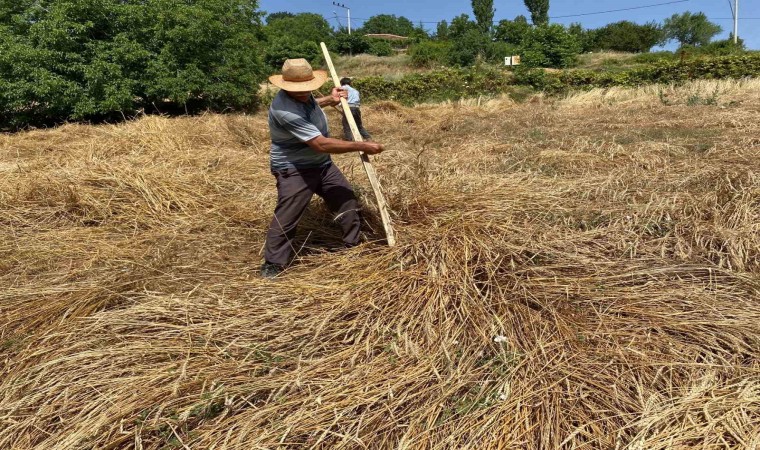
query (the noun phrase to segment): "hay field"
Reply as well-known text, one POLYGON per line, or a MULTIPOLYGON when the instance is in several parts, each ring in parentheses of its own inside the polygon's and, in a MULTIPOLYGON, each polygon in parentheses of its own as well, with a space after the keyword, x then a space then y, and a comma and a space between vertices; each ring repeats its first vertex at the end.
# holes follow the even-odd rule
MULTIPOLYGON (((280 279, 268 282, 257 277, 264 235, 276 199, 268 169, 266 116, 223 115, 180 118, 147 117, 114 126, 70 125, 0 137, 0 449, 387 449, 756 449, 760 444, 760 82, 693 83, 679 88, 595 91, 556 101, 537 97, 521 105, 506 99, 404 108, 390 102, 364 107, 365 125, 389 150, 374 159, 394 215, 400 246, 390 249, 375 241, 339 254, 323 250, 340 237, 317 199, 302 224, 298 260, 280 279)), ((354 154, 335 158, 367 202, 367 237, 371 242, 383 238, 366 179, 354 154)), ((339 130, 336 113, 329 111, 333 130, 339 130)))

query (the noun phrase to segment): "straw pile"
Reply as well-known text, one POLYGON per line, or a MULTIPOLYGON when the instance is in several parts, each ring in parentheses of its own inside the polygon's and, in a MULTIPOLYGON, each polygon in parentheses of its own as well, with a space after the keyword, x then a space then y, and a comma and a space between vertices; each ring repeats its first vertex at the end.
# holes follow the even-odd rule
MULTIPOLYGON (((400 246, 386 248, 366 179, 355 155, 336 158, 366 202, 368 243, 344 253, 323 250, 340 238, 318 199, 301 225, 298 260, 279 281, 263 281, 257 275, 263 238, 275 201, 273 178, 268 174, 266 116, 218 115, 175 119, 148 117, 115 126, 70 125, 0 138, 0 449, 83 449, 470 448, 474 449, 551 448, 625 449, 758 448, 760 436, 760 83, 727 82, 656 90, 593 92, 555 102, 538 97, 519 106, 506 99, 406 108, 387 102, 365 108, 366 125, 390 150, 374 159, 394 215, 400 246), (694 95, 712 96, 716 102, 693 102, 694 95)), ((333 130, 340 130, 334 112, 330 111, 333 130)))

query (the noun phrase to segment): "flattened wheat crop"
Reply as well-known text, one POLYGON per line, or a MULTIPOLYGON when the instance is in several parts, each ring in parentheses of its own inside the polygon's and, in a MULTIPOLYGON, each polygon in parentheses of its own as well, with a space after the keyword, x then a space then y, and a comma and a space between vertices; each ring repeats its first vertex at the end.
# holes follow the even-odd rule
MULTIPOLYGON (((365 125, 389 150, 373 159, 392 210, 400 245, 386 248, 369 186, 355 154, 336 158, 365 203, 367 243, 344 252, 325 251, 340 234, 316 198, 300 229, 297 260, 281 278, 271 282, 257 277, 264 235, 274 207, 274 184, 268 168, 266 116, 212 115, 182 118, 145 117, 120 125, 69 125, 0 137, 0 449, 283 449, 288 448, 511 449, 515 448, 660 449, 715 448, 754 449, 760 447, 760 86, 755 80, 627 90, 590 91, 558 101, 536 97, 520 105, 505 99, 405 108, 390 102, 365 107, 365 125)), ((335 114, 330 111, 333 131, 341 130, 335 114)))

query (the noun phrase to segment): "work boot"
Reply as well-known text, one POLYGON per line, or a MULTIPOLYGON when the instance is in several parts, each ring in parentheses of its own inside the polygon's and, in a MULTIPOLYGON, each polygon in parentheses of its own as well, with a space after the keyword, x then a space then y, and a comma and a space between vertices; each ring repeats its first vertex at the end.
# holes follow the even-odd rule
POLYGON ((276 277, 283 272, 285 268, 281 265, 267 262, 264 262, 261 267, 260 274, 262 278, 271 279, 276 277))

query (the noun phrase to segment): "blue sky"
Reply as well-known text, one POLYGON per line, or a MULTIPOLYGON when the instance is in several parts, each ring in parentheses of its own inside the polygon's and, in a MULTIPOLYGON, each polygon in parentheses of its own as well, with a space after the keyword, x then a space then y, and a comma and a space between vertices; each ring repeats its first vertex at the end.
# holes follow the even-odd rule
MULTIPOLYGON (((734 0, 686 0, 676 3, 646 8, 572 17, 559 17, 659 4, 676 0, 617 0, 613 1, 583 0, 551 0, 549 13, 553 22, 567 24, 579 21, 585 28, 596 28, 612 22, 627 20, 642 23, 653 20, 659 22, 675 13, 687 11, 704 12, 712 21, 721 25, 724 30, 720 37, 727 38, 733 26, 729 4, 733 4, 734 0)), ((389 14, 402 15, 415 22, 435 22, 466 13, 472 17, 470 0, 387 0, 381 1, 359 0, 344 0, 340 2, 351 8, 352 26, 360 26, 363 20, 377 14, 389 14)), ((346 11, 332 5, 332 0, 260 0, 261 9, 268 12, 286 11, 295 12, 312 12, 324 15, 334 26, 338 23, 333 15, 336 11, 341 23, 346 26, 346 11)), ((760 0, 739 0, 739 35, 750 49, 760 49, 760 0), (744 18, 755 18, 755 20, 741 20, 744 18)), ((530 18, 522 0, 493 0, 496 11, 495 19, 511 19, 520 14, 530 18)), ((435 29, 435 23, 423 23, 429 29, 435 29)))

